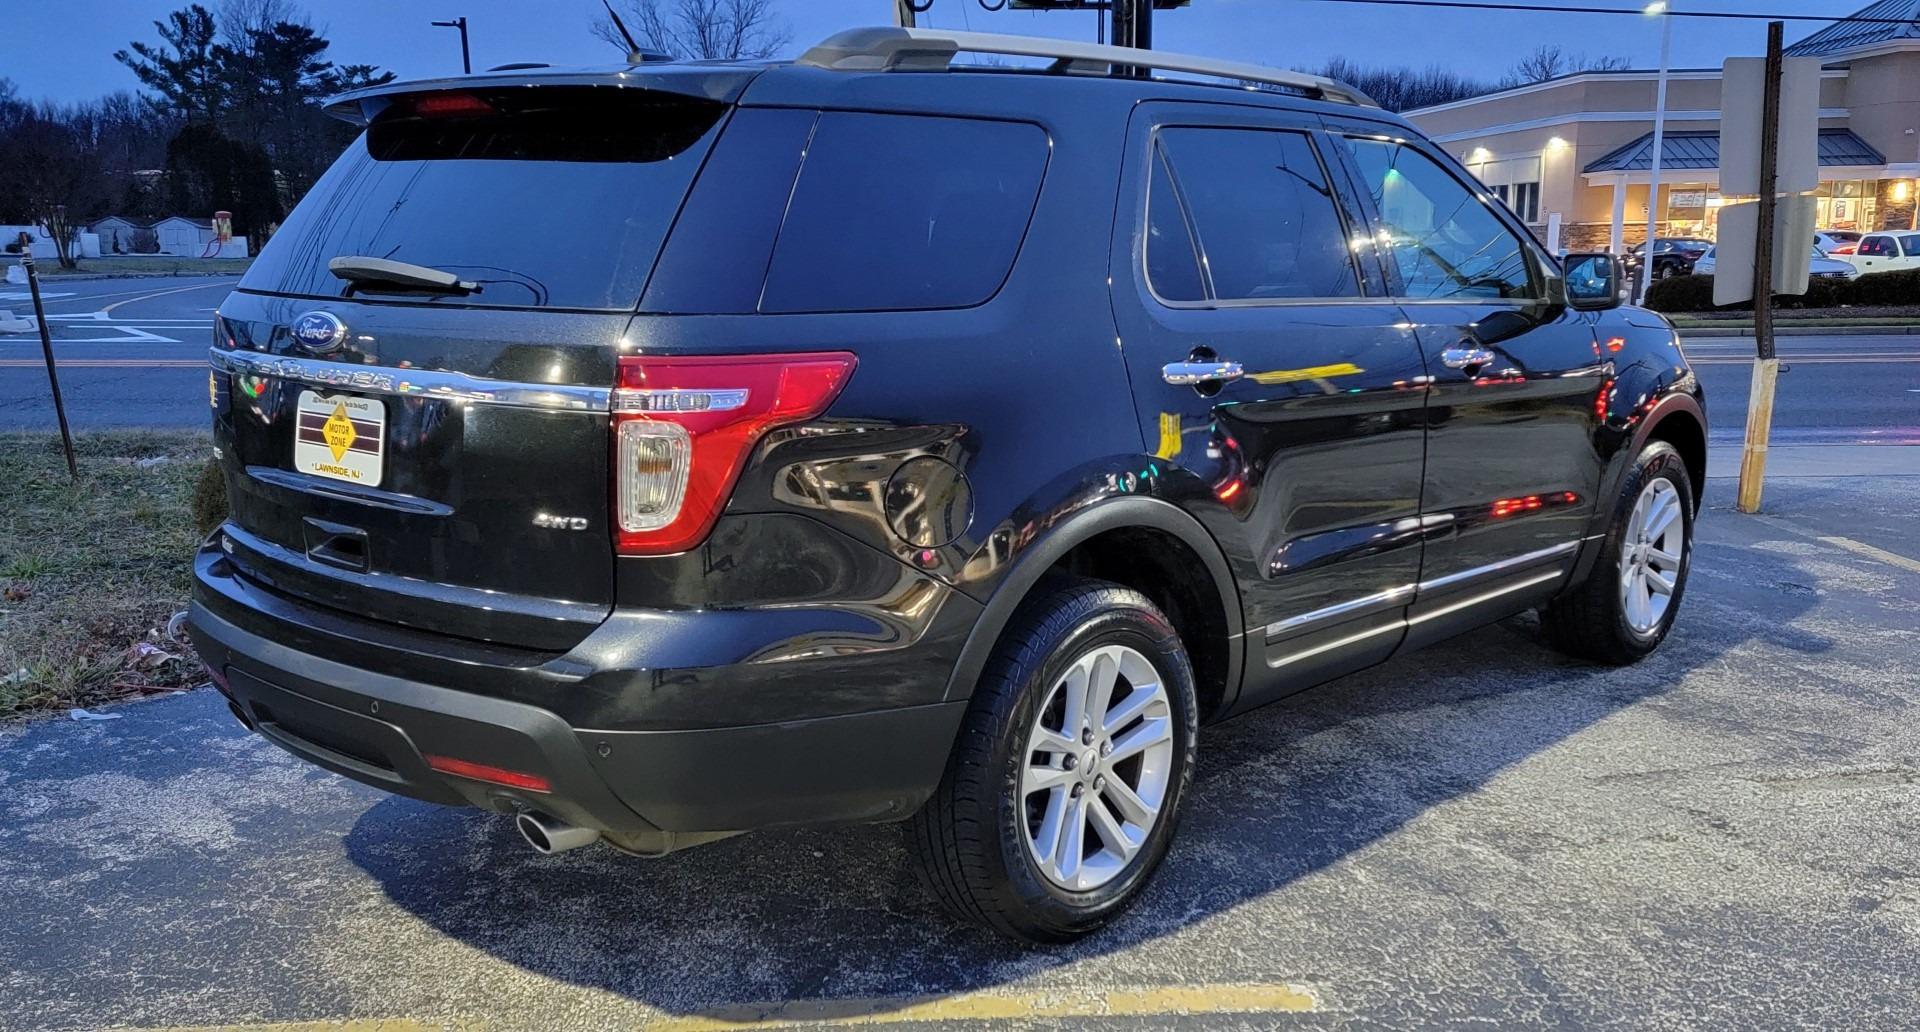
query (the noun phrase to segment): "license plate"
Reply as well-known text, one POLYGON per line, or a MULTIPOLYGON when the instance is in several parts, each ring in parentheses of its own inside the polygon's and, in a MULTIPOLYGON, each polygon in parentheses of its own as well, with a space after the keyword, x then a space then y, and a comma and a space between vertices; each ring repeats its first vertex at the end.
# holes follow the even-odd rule
POLYGON ((298 398, 298 419, 293 458, 297 472, 372 486, 379 485, 383 473, 386 412, 380 400, 357 396, 324 394, 303 390, 298 398))

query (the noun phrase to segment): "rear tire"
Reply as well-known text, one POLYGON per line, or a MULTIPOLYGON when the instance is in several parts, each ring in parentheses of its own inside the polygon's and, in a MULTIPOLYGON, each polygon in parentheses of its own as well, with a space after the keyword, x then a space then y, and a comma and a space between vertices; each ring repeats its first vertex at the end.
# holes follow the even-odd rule
POLYGON ((1585 582, 1545 607, 1541 613, 1543 634, 1553 647, 1570 655, 1612 665, 1630 664, 1653 652, 1669 633, 1681 603, 1691 562, 1695 500, 1685 462, 1673 445, 1655 440, 1641 450, 1614 503, 1613 518, 1599 555, 1585 582))
POLYGON ((1190 664, 1174 627, 1145 596, 1128 588, 1098 580, 1058 578, 1042 582, 1007 626, 978 684, 942 783, 907 827, 925 882, 948 911, 1015 939, 1036 943, 1070 942, 1107 924, 1132 904, 1164 857, 1175 832, 1195 753, 1197 705, 1190 664))

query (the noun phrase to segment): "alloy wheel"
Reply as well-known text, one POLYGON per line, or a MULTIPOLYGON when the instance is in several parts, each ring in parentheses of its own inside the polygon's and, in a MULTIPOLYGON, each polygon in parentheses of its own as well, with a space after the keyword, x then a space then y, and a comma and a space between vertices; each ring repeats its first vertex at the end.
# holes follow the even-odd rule
POLYGON ((1634 505, 1621 546, 1619 566, 1621 595, 1626 622, 1635 632, 1644 635, 1653 633, 1662 623, 1678 588, 1686 546, 1682 507, 1684 503, 1672 481, 1655 477, 1644 486, 1634 505))
POLYGON ((1139 651, 1122 645, 1105 645, 1081 655, 1049 689, 1029 736, 1019 788, 1028 849, 1043 875, 1055 885, 1073 891, 1095 890, 1119 876, 1144 846, 1160 815, 1173 769, 1175 716, 1167 692, 1153 664, 1139 651))

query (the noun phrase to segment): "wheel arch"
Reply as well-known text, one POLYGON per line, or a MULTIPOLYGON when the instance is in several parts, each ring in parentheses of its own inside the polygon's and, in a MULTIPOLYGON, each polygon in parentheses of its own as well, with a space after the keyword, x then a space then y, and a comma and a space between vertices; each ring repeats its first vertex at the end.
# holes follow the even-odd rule
POLYGON ((1633 423, 1630 434, 1613 454, 1597 496, 1593 519, 1588 528, 1586 546, 1567 585, 1569 590, 1584 581, 1601 551, 1602 540, 1611 528, 1615 500, 1635 459, 1650 441, 1664 441, 1678 450, 1691 480, 1693 510, 1696 515, 1703 505, 1707 459, 1707 421, 1701 401, 1693 392, 1671 389, 1633 423))
POLYGON ((968 699, 997 642, 1017 610, 1047 574, 1058 571, 1074 572, 1116 581, 1151 597, 1175 623, 1194 662, 1201 720, 1223 711, 1238 694, 1242 670, 1243 615, 1229 564, 1217 542, 1195 517, 1168 501, 1138 495, 1111 499, 1077 512, 1025 548, 988 599, 950 674, 944 700, 968 699), (1132 555, 1124 565, 1114 561, 1127 545, 1157 544, 1171 546, 1165 551, 1132 555))

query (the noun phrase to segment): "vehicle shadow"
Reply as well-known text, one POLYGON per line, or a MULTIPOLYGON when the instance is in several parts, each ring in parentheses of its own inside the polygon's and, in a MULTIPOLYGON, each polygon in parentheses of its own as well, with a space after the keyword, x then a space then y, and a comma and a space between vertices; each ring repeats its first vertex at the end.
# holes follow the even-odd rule
MULTIPOLYGON (((1637 667, 1610 669, 1570 661, 1544 647, 1534 617, 1519 617, 1205 730, 1191 803, 1172 854, 1138 907, 1115 926, 1070 947, 1028 951, 945 917, 916 881, 898 828, 884 826, 762 832, 643 862, 600 847, 540 857, 498 816, 389 798, 366 811, 346 838, 347 853, 403 909, 461 943, 540 975, 625 996, 676 1014, 754 1001, 943 996, 987 988, 1159 938, 1279 890, 1398 832, 1432 809, 1471 794, 1505 771, 1621 711, 1681 688, 1689 674, 1749 642, 1809 657, 1829 650, 1831 642, 1793 624, 1818 598, 1791 555, 1703 541, 1679 625, 1665 647, 1637 667)), ((1722 717, 1696 702, 1671 707, 1703 721, 1722 717)))

